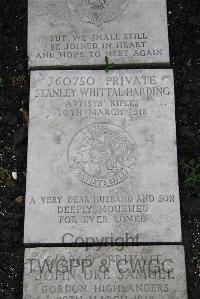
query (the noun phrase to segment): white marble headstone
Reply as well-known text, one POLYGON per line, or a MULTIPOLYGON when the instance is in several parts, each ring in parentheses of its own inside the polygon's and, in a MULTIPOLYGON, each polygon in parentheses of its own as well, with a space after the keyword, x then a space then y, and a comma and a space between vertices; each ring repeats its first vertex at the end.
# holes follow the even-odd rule
POLYGON ((100 65, 105 63, 105 57, 106 55, 111 63, 119 64, 169 64, 169 49, 168 40, 167 17, 166 0, 61 0, 57 1, 53 0, 28 0, 28 45, 29 67, 33 68, 46 67, 100 65))
POLYGON ((186 278, 184 251, 183 246, 147 246, 143 247, 125 247, 124 249, 120 247, 103 247, 99 248, 95 247, 87 249, 83 248, 42 248, 26 249, 25 258, 24 285, 24 294, 23 299, 126 299, 187 299, 186 278))
POLYGON ((107 73, 103 71, 34 71, 31 75, 29 137, 25 227, 25 243, 52 243, 137 242, 181 242, 181 230, 177 166, 174 92, 173 83, 173 74, 171 70, 116 70, 107 73))

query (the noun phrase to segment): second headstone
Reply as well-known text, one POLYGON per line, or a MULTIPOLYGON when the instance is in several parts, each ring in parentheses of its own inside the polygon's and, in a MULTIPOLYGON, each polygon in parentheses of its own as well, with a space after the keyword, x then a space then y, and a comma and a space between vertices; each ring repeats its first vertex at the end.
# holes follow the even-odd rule
POLYGON ((25 236, 25 243, 33 243, 110 242, 176 242, 181 241, 181 233, 177 168, 176 138, 173 75, 171 70, 118 70, 107 73, 103 71, 36 71, 31 74, 30 111, 27 186, 26 203, 25 236))

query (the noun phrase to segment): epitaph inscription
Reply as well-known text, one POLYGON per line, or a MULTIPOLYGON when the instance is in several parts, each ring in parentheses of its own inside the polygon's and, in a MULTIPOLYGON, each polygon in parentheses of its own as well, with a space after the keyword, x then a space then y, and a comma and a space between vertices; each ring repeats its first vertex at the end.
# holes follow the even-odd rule
POLYGON ((87 243, 126 242, 130 243, 145 242, 181 242, 181 234, 177 164, 174 96, 173 85, 173 75, 171 70, 117 70, 107 73, 103 71, 34 71, 31 75, 30 110, 27 184, 26 199, 25 232, 25 243, 87 243))
POLYGON ((95 247, 87 249, 83 248, 44 248, 26 249, 25 256, 24 287, 24 294, 23 299, 82 299, 187 299, 186 280, 186 275, 184 257, 184 251, 182 246, 147 246, 145 247, 103 247, 99 248, 95 247))
POLYGON ((167 20, 166 5, 166 0, 153 0, 149 1, 139 0, 60 0, 58 3, 53 0, 29 0, 28 50, 29 62, 29 67, 74 66, 80 66, 105 64, 105 57, 107 56, 110 62, 117 64, 133 64, 156 63, 169 64, 169 54, 167 20))

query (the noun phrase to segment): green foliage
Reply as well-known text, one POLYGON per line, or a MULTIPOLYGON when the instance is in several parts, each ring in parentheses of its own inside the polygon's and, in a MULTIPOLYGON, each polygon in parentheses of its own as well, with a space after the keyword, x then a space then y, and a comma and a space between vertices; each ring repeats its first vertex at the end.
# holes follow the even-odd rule
POLYGON ((200 250, 196 250, 193 255, 192 262, 196 264, 200 264, 200 250))
POLYGON ((109 63, 109 60, 107 56, 105 56, 105 64, 106 62, 105 67, 105 71, 108 72, 110 70, 114 69, 114 64, 113 63, 109 63))
POLYGON ((2 77, 0 77, 0 87, 3 87, 4 86, 4 82, 2 77))
POLYGON ((14 183, 11 177, 7 171, 8 170, 6 170, 2 167, 0 167, 0 184, 2 187, 11 188, 14 184, 14 183))
POLYGON ((188 161, 183 161, 181 164, 184 175, 185 175, 184 184, 189 187, 193 187, 199 184, 200 184, 200 157, 196 158, 198 159, 192 159, 188 161))

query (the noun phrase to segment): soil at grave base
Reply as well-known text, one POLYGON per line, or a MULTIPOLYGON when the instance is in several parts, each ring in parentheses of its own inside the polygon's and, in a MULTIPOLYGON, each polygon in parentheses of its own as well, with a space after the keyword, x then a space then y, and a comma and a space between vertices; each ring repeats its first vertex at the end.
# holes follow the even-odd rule
MULTIPOLYGON (((27 40, 27 0, 0 0, 0 105, 1 109, 0 116, 0 177, 4 179, 0 200, 0 225, 1 229, 0 244, 0 298, 13 299, 22 299, 23 259, 24 248, 23 243, 24 199, 18 196, 25 196, 25 182, 27 139, 27 118, 29 87, 29 75, 27 71, 27 50, 26 46, 27 40), (10 174, 17 170, 18 177, 15 181, 10 174)), ((189 299, 196 299, 200 298, 200 199, 200 187, 194 184, 188 187, 185 181, 185 173, 182 166, 182 160, 189 161, 197 157, 200 140, 200 125, 199 121, 200 99, 200 71, 198 58, 200 42, 199 28, 200 18, 197 12, 200 7, 199 0, 169 0, 168 5, 169 29, 171 60, 171 66, 175 72, 176 112, 180 184, 183 236, 186 254, 189 299)))

